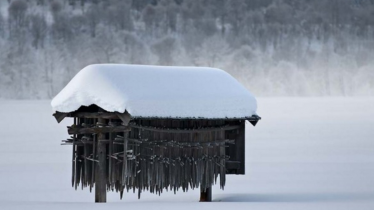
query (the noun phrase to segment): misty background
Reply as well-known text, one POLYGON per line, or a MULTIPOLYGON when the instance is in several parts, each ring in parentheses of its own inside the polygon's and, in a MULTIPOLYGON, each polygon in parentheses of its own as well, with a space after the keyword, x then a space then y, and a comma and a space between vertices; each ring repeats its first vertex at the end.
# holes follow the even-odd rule
POLYGON ((374 96, 374 0, 193 0, 27 0, 0 0, 0 98, 11 99, 48 99, 54 97, 80 69, 91 63, 116 63, 197 66, 217 67, 226 70, 257 96, 374 96))

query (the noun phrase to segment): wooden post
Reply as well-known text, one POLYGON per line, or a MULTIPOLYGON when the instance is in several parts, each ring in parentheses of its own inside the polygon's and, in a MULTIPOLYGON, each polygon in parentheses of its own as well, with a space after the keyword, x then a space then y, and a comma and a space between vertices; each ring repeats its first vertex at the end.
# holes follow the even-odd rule
MULTIPOLYGON (((104 133, 100 133, 98 134, 97 143, 97 153, 98 161, 95 173, 95 202, 98 203, 105 203, 106 201, 106 182, 107 184, 106 175, 106 145, 102 140, 106 139, 105 138, 105 134, 104 133)), ((101 123, 105 124, 105 120, 99 117, 98 122, 101 123)))
POLYGON ((200 197, 200 202, 211 202, 212 200, 212 187, 208 187, 210 188, 206 188, 204 192, 204 189, 200 188, 201 192, 200 197))
POLYGON ((240 167, 237 171, 237 174, 245 174, 245 121, 242 121, 238 130, 238 134, 236 140, 236 145, 235 143, 236 149, 236 160, 240 161, 240 167))

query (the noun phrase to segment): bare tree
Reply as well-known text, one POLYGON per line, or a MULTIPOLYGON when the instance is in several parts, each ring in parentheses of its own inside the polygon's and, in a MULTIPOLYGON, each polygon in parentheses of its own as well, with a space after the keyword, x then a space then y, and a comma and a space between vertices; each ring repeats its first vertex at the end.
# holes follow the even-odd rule
POLYGON ((131 31, 133 28, 133 22, 131 14, 131 1, 129 0, 121 0, 123 1, 118 1, 116 5, 109 8, 107 12, 107 16, 109 20, 109 23, 113 24, 117 30, 124 30, 131 31))
POLYGON ((44 47, 44 41, 46 37, 47 31, 47 25, 46 21, 44 17, 40 15, 32 15, 30 18, 31 22, 31 26, 30 31, 33 37, 32 45, 37 49, 39 48, 37 47, 44 47))
POLYGON ((61 15, 58 15, 58 19, 57 17, 52 25, 52 30, 53 36, 56 41, 61 41, 66 43, 70 43, 69 42, 73 36, 73 29, 71 23, 71 18, 66 15, 61 15))
POLYGON ((145 44, 141 39, 135 35, 131 33, 126 32, 121 35, 123 38, 124 47, 120 48, 121 52, 129 59, 126 60, 130 63, 135 64, 147 64, 149 61, 149 53, 145 44))
POLYGON ((56 22, 56 17, 58 16, 62 9, 62 6, 60 2, 58 1, 53 1, 52 3, 51 1, 50 8, 51 12, 56 22))
POLYGON ((24 27, 27 25, 26 12, 27 8, 27 4, 25 1, 21 0, 15 0, 10 3, 8 10, 9 16, 8 21, 9 19, 9 25, 8 23, 9 29, 9 31, 11 35, 12 36, 16 30, 21 29, 19 28, 24 27))
POLYGON ((245 17, 246 19, 246 1, 244 0, 233 0, 235 1, 230 1, 227 6, 228 6, 227 11, 228 9, 228 16, 227 20, 230 24, 234 33, 234 36, 238 36, 240 33, 242 28, 243 28, 245 17))
POLYGON ((85 16, 87 20, 90 33, 91 37, 96 37, 96 30, 98 23, 99 25, 100 19, 100 9, 99 9, 97 4, 95 4, 90 6, 85 16))
POLYGON ((173 63, 173 53, 175 50, 176 42, 175 38, 171 37, 166 37, 153 45, 152 48, 152 49, 158 58, 158 64, 163 65, 172 65, 173 63))
POLYGON ((220 67, 220 63, 224 61, 224 57, 229 55, 230 51, 230 47, 226 41, 219 35, 221 34, 217 34, 212 37, 205 39, 205 40, 199 49, 199 53, 198 62, 200 65, 212 67, 220 67))
POLYGON ((92 47, 94 51, 99 52, 95 55, 98 56, 96 62, 103 63, 108 63, 115 62, 115 56, 118 55, 119 50, 118 48, 120 45, 119 41, 116 35, 118 35, 109 30, 101 29, 98 32, 98 33, 93 42, 93 43, 92 47))
POLYGON ((0 14, 0 37, 4 38, 6 28, 5 30, 5 21, 2 14, 0 14))
POLYGON ((155 6, 148 5, 143 11, 142 18, 143 16, 143 21, 144 21, 147 32, 148 32, 152 35, 153 35, 153 31, 155 26, 155 21, 156 11, 154 7, 155 6))

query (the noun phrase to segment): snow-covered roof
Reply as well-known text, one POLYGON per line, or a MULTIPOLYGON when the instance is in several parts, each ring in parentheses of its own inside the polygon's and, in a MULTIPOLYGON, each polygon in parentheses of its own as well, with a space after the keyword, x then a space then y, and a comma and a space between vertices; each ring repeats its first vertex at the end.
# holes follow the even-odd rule
POLYGON ((235 79, 230 75, 224 71, 216 68, 198 67, 151 66, 141 65, 109 64, 94 64, 83 68, 51 102, 54 112, 72 112, 78 109, 82 106, 88 106, 94 104, 109 112, 118 112, 123 113, 126 111, 133 117, 186 118, 240 118, 249 117, 256 114, 257 105, 254 96, 235 79))

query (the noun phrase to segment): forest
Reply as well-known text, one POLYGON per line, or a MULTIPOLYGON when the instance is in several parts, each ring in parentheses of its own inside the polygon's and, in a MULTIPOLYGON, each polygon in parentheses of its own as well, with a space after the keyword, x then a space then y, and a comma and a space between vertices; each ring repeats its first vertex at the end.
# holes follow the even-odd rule
POLYGON ((89 64, 98 63, 121 63, 154 65, 203 66, 214 67, 223 69, 235 77, 256 96, 374 96, 374 0, 173 0, 0 0, 0 99, 50 99, 60 91, 80 69, 89 64))

